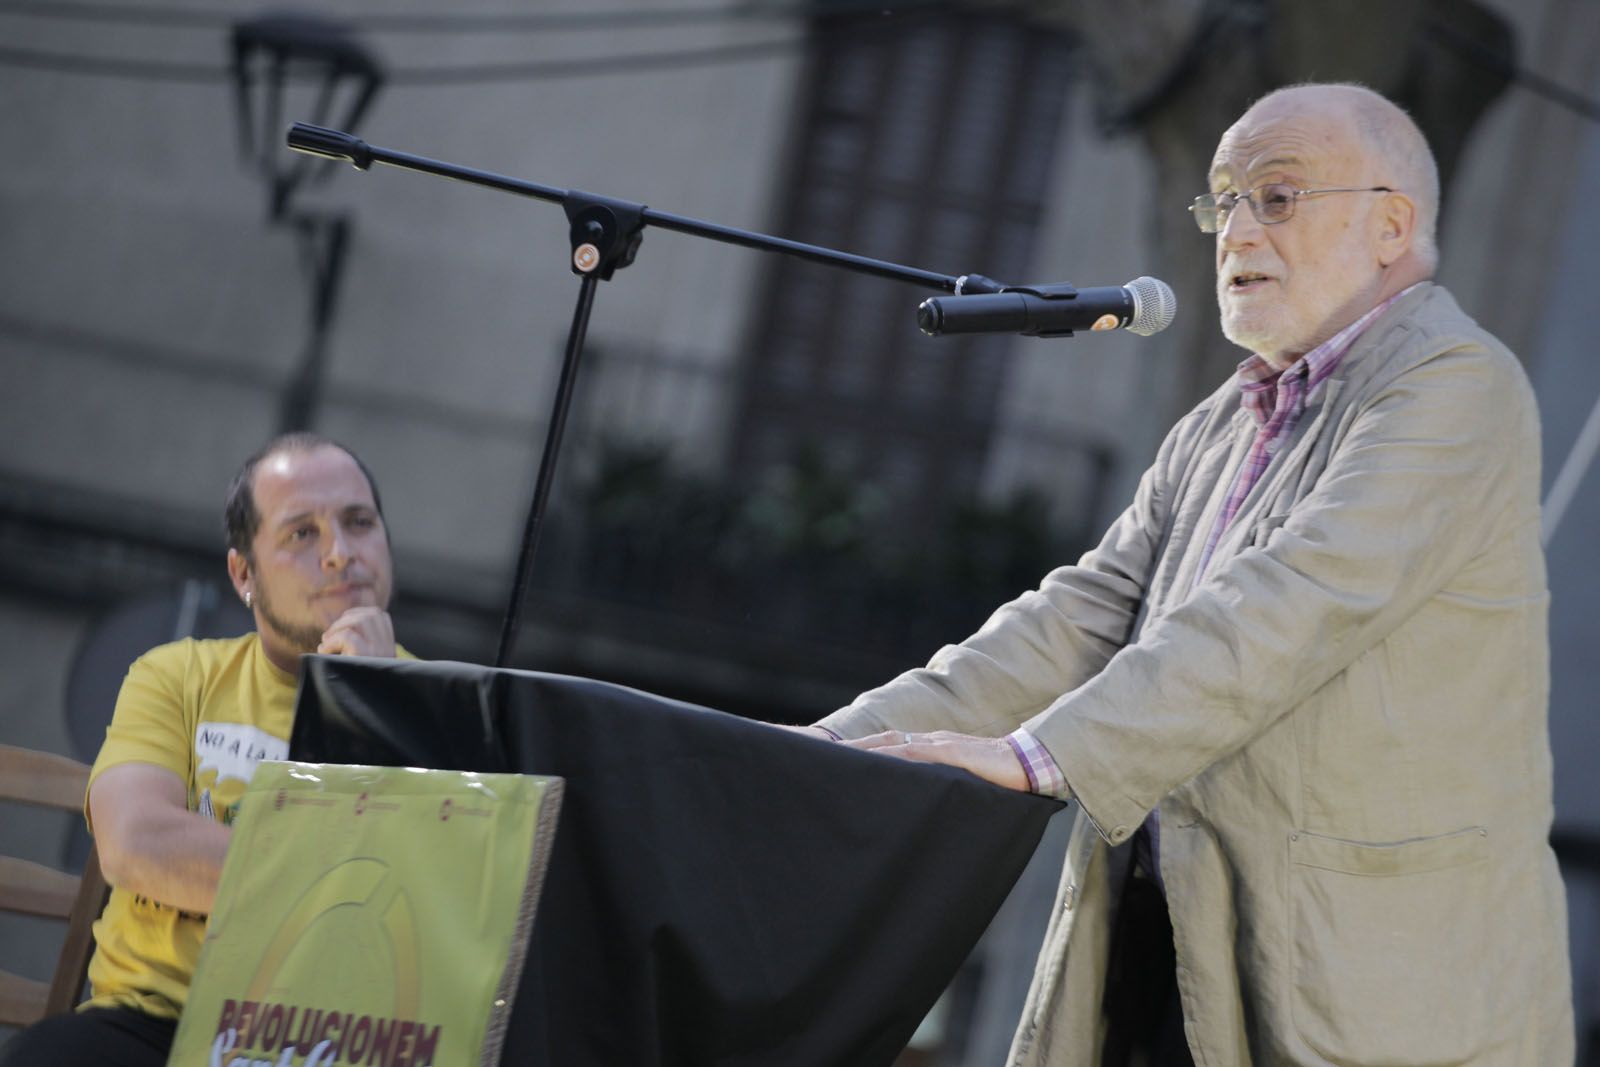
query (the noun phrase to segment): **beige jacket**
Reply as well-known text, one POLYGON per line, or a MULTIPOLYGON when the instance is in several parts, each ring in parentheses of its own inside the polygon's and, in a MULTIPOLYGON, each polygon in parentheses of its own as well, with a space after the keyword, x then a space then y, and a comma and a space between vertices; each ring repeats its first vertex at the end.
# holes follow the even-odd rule
POLYGON ((1219 543, 1202 583, 1192 583, 1205 538, 1254 432, 1231 381, 1172 429, 1131 504, 1096 549, 995 613, 977 634, 823 720, 841 735, 941 728, 995 736, 1024 723, 1055 756, 1079 803, 1079 827, 1010 1061, 1018 1067, 1098 1064, 1099 1013, 1111 897, 1100 838, 1118 845, 1160 804, 1160 866, 1168 892, 1188 1041, 1198 1065, 1441 1065, 1563 1067, 1574 1055, 1563 886, 1547 838, 1553 811, 1547 729, 1547 596, 1539 531, 1539 429, 1534 399, 1516 358, 1461 312, 1446 290, 1426 283, 1403 296, 1370 326, 1324 384, 1219 543))

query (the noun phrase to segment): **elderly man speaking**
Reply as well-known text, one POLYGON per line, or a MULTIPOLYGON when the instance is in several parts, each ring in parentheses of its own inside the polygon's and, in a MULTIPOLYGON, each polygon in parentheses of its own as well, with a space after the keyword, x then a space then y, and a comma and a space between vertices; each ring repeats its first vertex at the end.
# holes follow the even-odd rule
POLYGON ((1070 863, 1011 1059, 1015 1065, 1097 1064, 1117 1028, 1103 1029, 1098 1014, 1141 976, 1117 973, 1107 918, 1118 907, 1118 935, 1137 938, 1133 887, 1142 885, 1176 977, 1174 1051, 1152 1051, 1153 1062, 1236 1065, 1565 1065, 1574 1057, 1563 888, 1547 838, 1552 816, 1545 575, 1539 537, 1539 426, 1532 393, 1517 360, 1434 283, 1438 172, 1420 131, 1398 107, 1361 86, 1315 85, 1280 90, 1258 102, 1223 135, 1193 220, 1216 241, 1217 289, 1225 335, 1251 353, 1228 382, 1172 428, 1130 505, 1096 548, 995 613, 980 631, 810 728, 889 754, 962 766, 1003 785, 1073 797, 1107 843, 1135 840, 1130 877, 1114 891, 1104 862, 1070 863))

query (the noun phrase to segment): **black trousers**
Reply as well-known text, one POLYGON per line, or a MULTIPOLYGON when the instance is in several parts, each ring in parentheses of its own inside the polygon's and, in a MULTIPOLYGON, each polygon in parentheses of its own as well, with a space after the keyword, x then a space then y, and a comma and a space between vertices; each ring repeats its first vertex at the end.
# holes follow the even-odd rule
POLYGON ((130 1008, 98 1008, 50 1017, 18 1033, 0 1048, 0 1067, 165 1067, 175 1034, 176 1020, 161 1019, 130 1008))
POLYGON ((1153 863, 1148 843, 1137 839, 1146 833, 1142 827, 1136 836, 1134 858, 1121 896, 1110 949, 1103 1009, 1107 1025, 1102 1067, 1194 1067, 1183 1027, 1181 1003, 1177 987, 1173 935, 1165 894, 1149 871, 1153 863))

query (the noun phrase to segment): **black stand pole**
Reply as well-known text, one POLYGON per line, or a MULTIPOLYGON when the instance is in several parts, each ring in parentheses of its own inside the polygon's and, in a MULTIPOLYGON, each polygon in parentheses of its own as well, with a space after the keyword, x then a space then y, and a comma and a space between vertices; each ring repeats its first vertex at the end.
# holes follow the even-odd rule
POLYGON ((609 280, 616 269, 630 265, 638 249, 645 224, 763 251, 772 251, 857 272, 958 294, 999 292, 1004 286, 979 275, 945 275, 653 210, 645 206, 574 190, 560 189, 370 145, 346 133, 297 122, 287 132, 288 147, 307 154, 347 162, 364 171, 376 163, 449 178, 563 205, 569 218, 573 270, 582 280, 546 441, 494 664, 505 666, 516 640, 522 607, 554 475, 555 465, 574 388, 597 280, 609 280))
POLYGON ((598 279, 591 274, 583 276, 568 337, 561 371, 536 481, 535 489, 524 531, 510 599, 500 634, 494 665, 501 668, 506 665, 519 629, 521 611, 543 522, 565 425, 572 398, 598 279))

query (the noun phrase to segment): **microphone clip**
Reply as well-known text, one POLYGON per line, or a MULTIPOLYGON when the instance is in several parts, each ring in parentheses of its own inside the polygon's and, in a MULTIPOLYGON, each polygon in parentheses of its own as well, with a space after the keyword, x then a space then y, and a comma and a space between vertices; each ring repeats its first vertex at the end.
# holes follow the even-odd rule
POLYGON ((1037 297, 1048 300, 1069 300, 1076 299, 1079 291, 1077 287, 1067 283, 1005 286, 997 291, 1004 293, 1020 293, 1037 297))
MULTIPOLYGON (((980 295, 1019 294, 1047 301, 1068 301, 1076 299, 1079 294, 1078 288, 1068 283, 1013 285, 1002 283, 981 275, 968 274, 958 277, 954 294, 959 297, 980 295)), ((1029 328, 1026 335, 1044 337, 1071 337, 1075 332, 1071 329, 1029 328)), ((924 332, 935 333, 928 328, 929 322, 923 322, 924 332)))
MULTIPOLYGON (((1034 297, 1052 302, 1065 302, 1077 299, 1079 292, 1078 288, 1068 283, 1005 286, 999 291, 1003 293, 1016 293, 1034 297)), ((1055 329, 1040 327, 1029 331, 1029 335, 1045 338, 1074 336, 1074 330, 1069 328, 1059 328, 1055 329)))
POLYGON ((645 205, 605 197, 576 190, 568 190, 562 202, 569 221, 569 239, 572 251, 571 270, 580 276, 591 275, 601 280, 610 280, 616 270, 630 265, 634 260, 643 238, 645 205))

